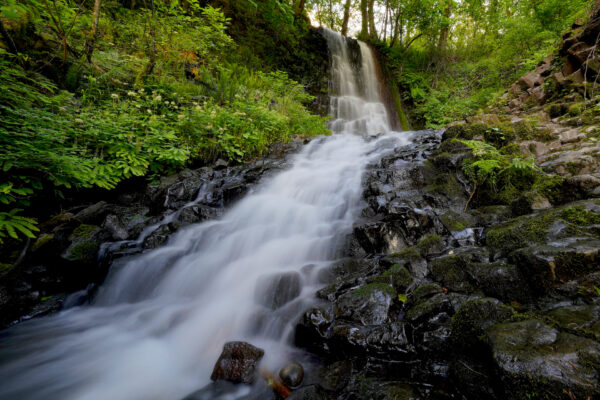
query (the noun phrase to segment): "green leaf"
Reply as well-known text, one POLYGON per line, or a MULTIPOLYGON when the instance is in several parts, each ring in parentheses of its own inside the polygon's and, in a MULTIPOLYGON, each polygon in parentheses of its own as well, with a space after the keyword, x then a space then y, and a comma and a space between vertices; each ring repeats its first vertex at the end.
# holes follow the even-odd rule
POLYGON ((398 300, 403 303, 406 303, 407 299, 407 295, 405 294, 398 294, 398 300))

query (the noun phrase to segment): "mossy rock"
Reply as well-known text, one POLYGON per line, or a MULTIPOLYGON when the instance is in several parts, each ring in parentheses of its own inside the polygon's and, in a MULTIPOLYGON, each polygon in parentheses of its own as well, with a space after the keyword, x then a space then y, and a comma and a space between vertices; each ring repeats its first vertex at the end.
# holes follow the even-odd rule
POLYGON ((487 246, 494 252, 498 252, 503 255, 508 255, 511 251, 525 247, 533 243, 544 243, 547 239, 548 231, 554 220, 554 215, 550 212, 544 212, 538 215, 520 217, 494 227, 487 232, 486 239, 487 246))
POLYGON ((88 239, 92 237, 98 232, 99 232, 101 228, 95 225, 91 225, 83 224, 73 230, 72 235, 73 238, 78 239, 88 239))
POLYGON ((597 383, 599 378, 600 364, 600 345, 592 340, 556 330, 535 318, 522 321, 497 324, 486 329, 486 339, 492 354, 493 361, 503 384, 506 398, 517 399, 538 399, 569 398, 568 392, 576 399, 597 398, 600 393, 597 383))
MULTIPOLYGON (((462 186, 457 180, 453 173, 442 173, 436 175, 432 183, 425 187, 424 190, 428 192, 446 196, 450 199, 460 199, 466 197, 462 186)), ((440 161, 439 159, 436 161, 440 161)))
POLYGON ((13 265, 14 264, 6 263, 0 263, 0 276, 4 275, 4 274, 9 272, 12 269, 13 265))
POLYGON ((470 282, 468 268, 471 258, 467 253, 454 256, 448 256, 437 258, 431 262, 431 274, 434 280, 450 290, 462 292, 469 292, 474 289, 470 282))
POLYGON ((527 282, 521 275, 517 267, 503 262, 497 262, 493 263, 473 263, 468 266, 468 272, 476 288, 480 290, 487 296, 499 299, 506 303, 517 301, 521 303, 527 303, 531 297, 530 289, 527 282))
POLYGON ((442 287, 435 283, 427 283, 417 287, 411 294, 409 297, 409 303, 415 304, 419 302, 424 299, 428 298, 437 294, 443 293, 442 287))
POLYGON ((440 216, 440 218, 445 227, 449 230, 453 232, 459 232, 471 227, 476 223, 475 219, 472 215, 464 213, 459 213, 451 211, 448 211, 440 216))
POLYGON ((451 328, 453 341, 460 347, 469 348, 470 346, 480 344, 481 339, 485 332, 485 329, 500 322, 510 319, 515 313, 513 309, 497 300, 492 298, 476 298, 468 301, 461 305, 452 318, 451 328))
POLYGON ((407 288, 413 283, 414 279, 410 273, 403 265, 399 264, 394 264, 391 268, 382 274, 374 278, 374 282, 378 283, 391 284, 395 290, 399 293, 405 293, 407 288))
POLYGON ((543 296, 558 283, 573 280, 590 273, 596 269, 600 260, 600 240, 594 239, 588 239, 573 243, 569 240, 562 242, 553 243, 553 246, 532 246, 515 251, 509 256, 509 261, 518 267, 522 276, 526 278, 534 294, 538 296, 543 296))
POLYGON ((406 315, 409 320, 415 322, 429 319, 438 314, 443 312, 450 313, 452 309, 451 303, 445 294, 437 294, 433 296, 415 303, 411 301, 406 315))
POLYGON ((560 212, 560 217, 565 221, 576 225, 583 226, 588 226, 593 225, 600 224, 600 214, 586 209, 583 205, 579 205, 571 207, 565 209, 560 212))
POLYGON ((569 111, 569 107, 567 104, 561 103, 555 103, 548 106, 547 105, 546 111, 547 111, 551 118, 557 118, 562 116, 568 113, 569 111))
POLYGON ((552 310, 546 314, 553 322, 563 330, 581 335, 588 336, 600 341, 600 304, 590 304, 588 305, 581 305, 561 307, 552 310))
POLYGON ((483 137, 484 137, 485 141, 493 145, 498 148, 501 148, 514 141, 516 137, 514 130, 511 126, 492 126, 485 130, 483 137))
POLYGON ((77 262, 85 264, 95 262, 96 260, 99 249, 99 244, 95 242, 85 241, 74 244, 67 249, 63 256, 66 259, 70 261, 77 262))
POLYGON ((420 240, 417 244, 416 247, 423 258, 433 252, 438 252, 442 250, 444 245, 443 239, 438 235, 428 235, 420 240))
POLYGON ((515 133, 517 138, 521 140, 527 140, 531 139, 535 131, 535 123, 524 119, 516 122, 512 124, 515 133))
POLYGON ((34 243, 31 249, 32 252, 37 252, 44 248, 45 247, 50 243, 51 243, 54 238, 54 234, 52 234, 45 233, 40 235, 34 243))

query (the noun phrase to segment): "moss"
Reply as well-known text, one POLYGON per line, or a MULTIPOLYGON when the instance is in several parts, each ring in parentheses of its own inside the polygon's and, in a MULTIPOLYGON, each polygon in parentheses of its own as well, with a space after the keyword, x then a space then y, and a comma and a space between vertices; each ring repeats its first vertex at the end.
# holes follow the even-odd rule
POLYGON ((0 276, 6 273, 12 269, 12 264, 6 263, 0 263, 0 276))
POLYGON ((383 283, 371 283, 360 288, 355 290, 354 289, 353 294, 360 297, 366 298, 370 297, 373 293, 378 292, 383 292, 389 294, 393 299, 396 295, 396 291, 389 284, 383 283))
POLYGON ((560 103, 556 103, 549 106, 548 105, 547 111, 549 114, 551 118, 557 118, 564 115, 568 112, 569 109, 567 105, 560 103))
POLYGON ((508 155, 517 156, 521 155, 521 148, 519 144, 515 143, 510 143, 500 149, 500 153, 504 155, 508 155))
MULTIPOLYGON (((439 174, 434 177, 433 183, 425 187, 425 191, 430 192, 441 194, 445 195, 452 198, 452 197, 463 196, 463 189, 462 187, 453 174, 445 173, 443 174, 439 174)), ((443 153, 436 157, 452 157, 452 154, 443 153), (447 154, 447 156, 443 155, 447 154)))
POLYGON ((438 235, 428 235, 420 240, 416 246, 420 253, 423 257, 433 250, 440 248, 443 244, 442 238, 438 235))
POLYGON ((512 127, 508 126, 501 126, 491 126, 486 129, 484 133, 484 137, 485 141, 493 145, 498 148, 505 146, 514 140, 516 136, 514 131, 512 127))
POLYGON ((572 105, 568 108, 568 114, 573 117, 579 116, 584 112, 585 108, 585 103, 581 102, 582 103, 576 103, 572 105))
POLYGON ((511 307, 498 302, 497 300, 489 298, 481 298, 469 300, 462 305, 460 307, 452 318, 451 328, 452 330, 452 336, 456 343, 464 346, 468 346, 477 342, 484 333, 484 329, 496 323, 507 320, 513 316, 514 312, 511 307))
POLYGON ((422 259, 421 255, 418 249, 414 246, 405 249, 399 252, 391 254, 389 257, 402 259, 410 261, 418 261, 422 259))
POLYGON ((94 225, 89 225, 83 224, 75 228, 75 229, 72 234, 74 238, 84 239, 88 239, 89 238, 95 233, 99 230, 99 227, 94 225))
POLYGON ((433 296, 433 295, 443 293, 442 287, 437 284, 433 283, 429 283, 420 286, 414 290, 410 297, 411 302, 415 303, 425 298, 433 296))
POLYGON ((590 211, 586 210, 584 206, 573 206, 575 207, 568 208, 564 210, 560 213, 560 218, 567 222, 580 226, 588 226, 598 224, 600 224, 600 214, 590 211))
POLYGON ((576 163, 572 162, 568 162, 566 166, 567 171, 572 175, 578 175, 579 169, 579 168, 576 163))
POLYGON ((460 217, 460 215, 452 212, 448 212, 440 216, 440 218, 445 227, 451 231, 455 232, 462 231, 468 227, 464 225, 469 225, 469 222, 464 219, 460 217))
POLYGON ((563 189, 564 182, 564 178, 558 175, 551 176, 543 174, 539 177, 533 187, 532 186, 533 191, 537 192, 544 196, 554 205, 564 203, 566 195, 563 189))
POLYGON ((84 242, 77 244, 70 249, 68 257, 70 260, 75 261, 89 262, 95 260, 97 254, 99 250, 99 245, 94 242, 84 242))
POLYGON ((513 124, 513 128, 517 137, 522 140, 527 140, 531 139, 534 132, 534 127, 535 123, 525 120, 521 120, 513 124))
POLYGON ((445 287, 453 290, 462 291, 468 291, 473 289, 469 281, 469 275, 467 267, 472 259, 467 255, 461 255, 441 257, 433 261, 431 265, 431 272, 434 280, 438 282, 445 287))
POLYGON ((54 238, 54 234, 41 234, 33 245, 31 250, 34 252, 38 251, 40 249, 44 246, 54 238))
POLYGON ((490 229, 487 233, 486 242, 491 249, 499 251, 506 256, 510 251, 524 247, 531 243, 541 243, 546 240, 549 228, 552 224, 554 220, 552 213, 545 213, 532 217, 521 217, 490 229))
POLYGON ((392 284, 395 290, 399 292, 403 292, 413 283, 413 278, 409 271, 403 266, 399 264, 394 264, 390 269, 375 278, 375 282, 380 283, 388 284, 392 284))

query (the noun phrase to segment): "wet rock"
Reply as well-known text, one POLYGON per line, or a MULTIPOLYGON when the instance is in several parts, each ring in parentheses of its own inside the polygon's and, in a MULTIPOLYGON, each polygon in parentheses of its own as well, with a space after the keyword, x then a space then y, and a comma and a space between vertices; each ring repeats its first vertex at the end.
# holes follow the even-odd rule
POLYGON ((452 337, 455 343, 464 348, 476 352, 481 348, 478 346, 480 338, 484 333, 485 329, 493 325, 508 319, 514 314, 512 308, 503 304, 496 299, 488 298, 481 298, 469 300, 460 307, 452 319, 452 337))
POLYGON ((378 283, 372 283, 358 289, 352 290, 340 297, 335 304, 335 314, 336 318, 345 318, 360 322, 364 325, 379 325, 389 321, 389 309, 395 296, 395 291, 390 285, 378 283))
POLYGON ((103 224, 103 228, 110 232, 113 240, 117 241, 121 240, 125 240, 130 236, 127 230, 116 215, 108 215, 105 220, 103 224))
POLYGON ((101 224, 106 216, 110 211, 110 205, 103 200, 88 207, 74 215, 74 218, 83 224, 93 224, 97 225, 101 224))
POLYGON ((398 263, 391 266, 387 271, 380 275, 376 276, 373 280, 375 282, 389 284, 393 286, 397 293, 406 293, 407 288, 415 281, 413 277, 405 266, 398 263))
POLYGON ((262 277, 259 281, 256 287, 255 297, 259 303, 274 310, 282 306, 296 298, 300 294, 301 288, 301 275, 295 271, 292 272, 278 273, 262 277))
POLYGON ((477 263, 471 264, 468 268, 469 274, 474 283, 474 286, 482 291, 487 296, 497 298, 505 302, 518 301, 524 303, 530 299, 530 289, 526 281, 521 275, 517 267, 500 262, 494 263, 477 263))
POLYGON ((554 242, 550 245, 533 246, 515 251, 510 257, 511 263, 517 265, 521 273, 528 281, 529 285, 536 294, 543 295, 559 281, 567 281, 593 271, 597 267, 600 254, 600 241, 594 239, 590 240, 578 240, 573 241, 569 240, 554 242))
POLYGON ((561 307, 556 308, 545 314, 554 321, 563 330, 594 337, 598 340, 600 340, 600 305, 596 304, 592 304, 588 305, 581 305, 561 307))
POLYGON ((321 385, 327 390, 335 392, 340 392, 349 382, 354 369, 351 361, 347 360, 339 361, 321 369, 319 376, 321 385))
POLYGON ((572 393, 576 399, 597 396, 598 368, 600 361, 600 345, 595 341, 559 331, 537 320, 525 320, 527 321, 498 324, 486 329, 486 337, 493 354, 493 360, 500 374, 507 398, 526 398, 528 393, 536 393, 538 398, 554 398, 557 393, 572 393))
POLYGON ((143 240, 142 247, 145 249, 153 249, 158 247, 166 243, 170 236, 175 230, 175 226, 171 224, 165 224, 167 225, 162 225, 155 230, 147 237, 143 240))
POLYGON ((211 376, 211 380, 215 381, 222 380, 249 384, 255 381, 256 368, 264 354, 264 350, 261 349, 244 342, 229 342, 224 345, 223 351, 216 363, 211 376))
POLYGON ((416 400, 420 399, 411 386, 402 382, 386 381, 380 381, 374 378, 370 378, 362 376, 350 385, 345 392, 349 392, 355 395, 349 398, 361 399, 384 400, 416 400))
POLYGON ((292 392, 292 394, 286 399, 291 400, 333 400, 334 396, 316 385, 310 385, 298 389, 292 392))
POLYGON ((294 388, 300 386, 304 378, 304 369, 301 364, 297 363, 293 363, 285 366, 279 371, 279 376, 284 384, 290 388, 294 388))

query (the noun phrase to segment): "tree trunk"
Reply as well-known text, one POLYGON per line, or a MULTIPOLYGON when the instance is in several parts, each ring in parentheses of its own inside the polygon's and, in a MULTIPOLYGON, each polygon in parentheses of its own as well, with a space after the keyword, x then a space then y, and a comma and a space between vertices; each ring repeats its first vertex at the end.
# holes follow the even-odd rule
POLYGON ((352 0, 346 0, 346 2, 344 6, 344 13, 341 31, 342 35, 347 36, 348 24, 349 23, 350 11, 352 0))
POLYGON ((385 14, 383 24, 383 40, 385 43, 387 39, 388 25, 389 5, 389 0, 386 0, 385 9, 385 14))
POLYGON ((369 28, 370 36, 373 40, 378 38, 378 36, 375 24, 374 11, 374 4, 375 0, 369 0, 368 3, 368 16, 369 28))
POLYGON ((447 4, 446 8, 444 12, 444 16, 445 22, 441 29, 438 43, 438 47, 439 57, 443 57, 446 51, 450 27, 450 22, 449 20, 451 15, 453 2, 452 0, 449 0, 447 4))
POLYGON ((362 17, 362 23, 360 36, 363 40, 364 39, 368 38, 368 0, 360 0, 360 6, 362 17))
POLYGON ((393 31, 392 38, 390 43, 390 47, 392 47, 395 45, 399 38, 401 27, 400 19, 401 15, 401 14, 400 10, 397 10, 397 14, 396 14, 393 26, 393 31))
POLYGON ((296 16, 301 15, 304 13, 305 5, 305 0, 298 0, 298 1, 294 3, 294 8, 295 14, 296 16))
POLYGON ((93 16, 90 37, 86 44, 86 48, 85 52, 88 62, 91 62, 91 59, 94 48, 97 35, 100 14, 101 2, 103 0, 95 0, 93 12, 93 16))

